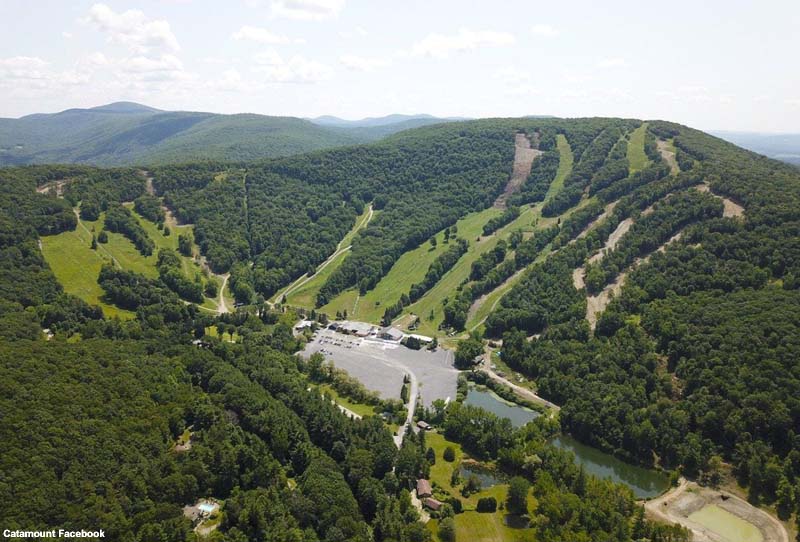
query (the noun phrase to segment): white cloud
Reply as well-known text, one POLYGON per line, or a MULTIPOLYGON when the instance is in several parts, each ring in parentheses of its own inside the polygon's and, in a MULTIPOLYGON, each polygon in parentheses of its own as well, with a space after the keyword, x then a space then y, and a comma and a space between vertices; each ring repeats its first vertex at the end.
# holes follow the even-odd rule
POLYGON ((340 63, 350 70, 357 71, 368 72, 388 65, 388 61, 381 58, 376 58, 362 57, 354 55, 344 55, 339 58, 340 63))
POLYGON ((253 68, 255 72, 264 74, 267 82, 280 83, 314 83, 332 78, 333 70, 325 64, 296 55, 286 61, 276 54, 261 58, 263 65, 253 68))
POLYGON ((274 0, 271 5, 271 11, 274 16, 300 20, 321 20, 336 16, 345 6, 346 0, 274 0))
POLYGON ((108 35, 111 42, 120 43, 136 53, 143 54, 159 48, 175 51, 180 49, 177 39, 171 30, 169 23, 165 20, 147 18, 143 12, 138 10, 128 10, 124 12, 117 13, 105 4, 99 3, 93 5, 84 21, 94 26, 108 35))
POLYGON ((345 39, 349 39, 357 37, 366 37, 368 34, 367 30, 361 26, 357 26, 351 31, 343 31, 339 32, 339 36, 345 39))
POLYGON ((282 64, 283 60, 280 54, 273 49, 268 49, 259 53, 254 56, 254 61, 256 64, 273 66, 282 64))
POLYGON ((545 37, 554 37, 559 35, 560 31, 549 25, 545 24, 536 24, 531 28, 531 32, 535 35, 545 37))
POLYGON ((800 107, 800 98, 793 98, 791 99, 787 99, 785 100, 785 104, 792 107, 800 107))
POLYGON ((17 56, 6 58, 0 58, 0 87, 8 87, 23 92, 27 90, 39 92, 61 92, 65 86, 81 85, 87 83, 90 77, 90 70, 74 70, 55 71, 49 70, 50 63, 38 57, 17 56))
POLYGON ((506 32, 488 31, 478 31, 463 28, 455 35, 430 34, 415 44, 412 49, 413 54, 438 58, 447 58, 450 54, 474 50, 481 48, 506 46, 515 43, 514 35, 506 32))
POLYGON ((69 32, 65 31, 63 32, 62 33, 62 37, 66 39, 71 39, 73 36, 73 34, 69 32))
POLYGON ((0 59, 0 68, 17 69, 34 69, 41 68, 47 65, 47 62, 38 57, 17 56, 13 57, 5 58, 0 59))
POLYGON ((234 69, 228 69, 222 73, 222 76, 216 79, 206 82, 206 86, 214 90, 219 90, 229 92, 250 92, 257 89, 254 86, 244 79, 238 70, 234 69))
POLYGON ((602 59, 596 63, 596 67, 604 69, 611 68, 624 67, 628 64, 624 58, 616 57, 611 58, 606 58, 602 59))
POLYGON ((246 25, 241 27, 238 31, 232 34, 232 38, 236 40, 247 40, 265 44, 282 44, 289 43, 290 39, 286 36, 275 34, 264 28, 263 28, 246 25))
POLYGON ((173 55, 163 55, 158 58, 154 58, 142 56, 138 56, 127 59, 119 65, 123 71, 140 73, 155 72, 179 72, 183 71, 183 65, 181 61, 173 55))
POLYGON ((84 58, 83 63, 92 66, 104 66, 109 64, 109 59, 101 52, 95 52, 88 55, 84 58))

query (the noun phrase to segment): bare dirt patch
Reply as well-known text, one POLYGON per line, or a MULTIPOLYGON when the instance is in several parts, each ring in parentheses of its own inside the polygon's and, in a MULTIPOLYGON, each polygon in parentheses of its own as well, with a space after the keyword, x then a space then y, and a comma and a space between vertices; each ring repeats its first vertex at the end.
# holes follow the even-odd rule
POLYGON ((724 206, 723 217, 734 218, 743 216, 744 212, 744 208, 740 205, 727 198, 714 193, 707 183, 702 183, 695 188, 699 191, 708 193, 722 200, 724 206))
MULTIPOLYGON (((511 195, 519 189, 529 176, 534 159, 544 153, 536 148, 532 148, 531 140, 523 133, 517 133, 515 136, 515 152, 514 163, 511 177, 508 182, 503 193, 499 196, 494 203, 494 208, 505 209, 507 206, 507 202, 511 195)), ((538 146, 538 134, 534 135, 535 146, 538 146)))
MULTIPOLYGON (((613 297, 618 296, 630 271, 647 262, 652 254, 652 253, 643 258, 637 258, 627 270, 619 274, 613 282, 607 286, 597 296, 587 296, 587 303, 586 318, 589 323, 592 330, 594 330, 596 326, 598 315, 604 311, 613 297)), ((578 290, 578 284, 584 287, 584 278, 585 268, 577 268, 573 273, 573 283, 578 290)), ((655 250, 659 252, 663 253, 670 244, 679 240, 683 234, 682 229, 655 250)))
POLYGON ((609 236, 603 248, 589 259, 589 263, 595 263, 601 260, 605 254, 613 250, 625 234, 629 231, 633 224, 633 220, 631 218, 627 218, 619 223, 617 227, 609 236))
POLYGON ((587 296, 587 303, 586 318, 589 323, 593 331, 596 327, 598 315, 603 312, 613 297, 617 296, 621 290, 627 276, 627 272, 622 272, 616 277, 615 281, 604 288, 600 293, 595 296, 587 296))
POLYGON ((573 279, 573 284, 576 290, 580 290, 585 288, 584 275, 584 268, 582 267, 574 270, 572 275, 573 279))
POLYGON ((669 165, 672 175, 675 175, 681 171, 676 161, 675 152, 670 149, 669 142, 659 139, 657 141, 657 148, 665 162, 669 165))
POLYGON ((36 192, 40 194, 47 194, 51 192, 51 191, 55 191, 55 195, 60 198, 64 197, 63 196, 64 187, 68 184, 74 181, 76 179, 62 179, 48 182, 36 188, 36 192))
MULTIPOLYGON (((589 223, 578 235, 575 239, 580 239, 586 236, 591 229, 596 225, 608 217, 617 205, 618 199, 606 205, 604 211, 589 223)), ((574 243, 573 239, 570 243, 574 243)))

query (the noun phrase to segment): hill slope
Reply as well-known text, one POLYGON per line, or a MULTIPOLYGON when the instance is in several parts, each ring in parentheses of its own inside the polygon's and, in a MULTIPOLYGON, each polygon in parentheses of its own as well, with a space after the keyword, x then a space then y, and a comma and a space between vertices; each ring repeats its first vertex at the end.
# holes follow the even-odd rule
POLYGON ((72 109, 54 114, 37 114, 15 119, 0 119, 0 165, 17 165, 35 163, 82 163, 107 166, 112 165, 154 164, 203 160, 244 161, 281 156, 364 141, 370 138, 339 129, 335 130, 293 117, 274 117, 251 114, 223 115, 199 112, 169 112, 127 102, 120 102, 89 109, 72 109))
MULTIPOLYGON (((113 532, 182 539, 190 528, 179 507, 207 496, 227 500, 221 531, 241 539, 262 539, 232 529, 264 529, 255 511, 270 503, 279 529, 305 529, 312 539, 357 539, 355 532, 389 533, 421 528, 393 502, 425 472, 426 445, 412 439, 397 453, 379 418, 348 422, 312 384, 329 372, 286 355, 300 348, 289 327, 292 310, 279 314, 262 302, 297 277, 314 273, 345 239, 353 246, 320 283, 315 305, 326 306, 346 295, 372 303, 373 316, 407 328, 416 315, 440 337, 470 329, 502 343, 502 354, 490 360, 527 376, 514 380, 562 407, 558 417, 543 416, 520 432, 482 411, 452 401, 436 422, 446 436, 510 473, 534 481, 541 540, 687 540, 688 534, 651 535, 643 521, 631 521, 635 510, 631 493, 591 478, 546 443, 559 426, 578 439, 643 465, 669 469, 714 485, 730 467, 752 502, 773 505, 781 518, 791 518, 800 475, 800 171, 690 128, 663 121, 596 119, 495 119, 434 125, 400 133, 379 142, 262 161, 237 169, 205 163, 152 168, 154 190, 184 223, 193 223, 196 242, 214 270, 229 271, 233 294, 250 307, 216 320, 179 299, 164 281, 106 265, 99 276, 104 301, 136 311, 132 322, 109 321, 89 305, 64 293, 41 254, 37 238, 79 228, 72 206, 87 213, 125 202, 151 188, 143 176, 106 169, 68 184, 62 200, 45 188, 84 174, 81 167, 12 168, 0 171, 6 197, 0 200, 0 358, 10 415, 0 428, 8 449, 1 457, 12 482, 0 488, 15 524, 91 524, 96 508, 118 510, 113 532), (522 183, 514 183, 515 140, 524 136, 538 153, 522 183), (242 342, 230 346, 205 336, 208 350, 188 346, 211 325, 242 342), (169 452, 188 425, 196 436, 186 457, 169 452), (117 495, 132 499, 143 514, 126 515, 117 495), (360 230, 355 223, 371 203, 377 214, 360 230), (56 386, 44 397, 33 391, 46 376, 56 386), (104 461, 74 462, 77 446, 85 457, 104 461), (42 340, 42 327, 55 331, 55 341, 42 340), (503 193, 508 207, 492 207, 503 193)), ((455 359, 465 366, 489 346, 474 336, 459 344, 455 359)), ((422 540, 422 536, 400 533, 394 540, 422 540)))

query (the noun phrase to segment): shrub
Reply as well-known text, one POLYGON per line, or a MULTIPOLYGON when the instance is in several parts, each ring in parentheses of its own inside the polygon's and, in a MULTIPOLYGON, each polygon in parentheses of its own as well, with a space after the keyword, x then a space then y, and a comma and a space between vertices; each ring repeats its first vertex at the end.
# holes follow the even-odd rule
POLYGON ((497 509, 497 500, 493 497, 485 497, 479 499, 477 505, 477 511, 481 513, 494 513, 497 509))

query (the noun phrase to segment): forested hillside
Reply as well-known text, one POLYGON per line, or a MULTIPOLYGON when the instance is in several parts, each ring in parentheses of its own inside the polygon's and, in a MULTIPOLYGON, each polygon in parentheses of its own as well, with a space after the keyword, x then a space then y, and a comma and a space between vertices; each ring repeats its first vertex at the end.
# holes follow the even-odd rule
POLYGON ((264 302, 300 276, 311 275, 339 248, 342 255, 317 286, 317 308, 350 294, 364 297, 395 280, 392 296, 379 299, 372 320, 407 328, 412 321, 431 334, 456 336, 479 353, 490 342, 537 393, 562 407, 558 418, 543 417, 519 431, 480 409, 455 403, 435 415, 445 434, 476 456, 532 483, 536 506, 531 525, 540 540, 685 540, 686 532, 645 522, 627 489, 592 479, 546 442, 559 428, 586 442, 630 461, 710 481, 728 463, 754 503, 774 504, 781 518, 790 518, 800 498, 800 172, 681 125, 620 119, 491 119, 422 127, 375 143, 249 163, 208 162, 137 169, 98 169, 81 166, 35 166, 0 170, 0 345, 2 397, 0 496, 7 503, 0 516, 10 528, 104 525, 115 539, 181 541, 195 536, 181 508, 209 496, 224 503, 217 535, 223 540, 428 540, 408 491, 431 467, 424 439, 410 435, 398 451, 386 423, 376 416, 350 421, 316 386, 330 381, 317 358, 310 364, 292 355, 301 345, 293 335, 294 308, 264 302), (153 263, 138 269, 108 259, 97 273, 98 297, 67 295, 42 255, 41 240, 86 226, 95 252, 103 249, 103 232, 153 263), (189 255, 219 273, 229 272, 231 292, 245 306, 230 315, 199 307, 214 277, 184 272, 189 255), (525 134, 540 153, 505 209, 495 207, 511 176, 517 133, 525 134), (160 222, 171 212, 186 229, 180 251, 155 245, 167 237, 160 222), (86 299, 125 311, 129 320, 109 319, 86 299), (373 209, 376 215, 356 234, 354 223, 373 209))
MULTIPOLYGON (((112 190, 125 175, 108 184, 85 169, 34 167, 2 175, 2 274, 0 280, 3 301, 0 352, 2 470, 0 520, 8 530, 103 528, 108 539, 140 542, 202 540, 183 508, 209 498, 222 505, 211 537, 229 542, 286 540, 422 542, 432 540, 409 496, 417 478, 428 475, 431 465, 424 437, 410 433, 398 451, 387 424, 378 415, 352 421, 316 386, 327 378, 319 358, 304 361, 293 355, 300 343, 291 333, 292 316, 264 307, 215 318, 184 302, 162 281, 108 264, 98 277, 107 301, 133 311, 136 317, 126 321, 104 318, 102 312, 63 292, 37 248, 38 237, 77 227, 72 201, 48 190, 37 194, 36 187, 68 176, 75 179, 70 192, 109 206, 119 205, 112 190), (212 326, 240 339, 235 345, 208 334, 212 326)), ((645 522, 628 488, 590 478, 571 462, 571 456, 546 443, 555 426, 545 418, 523 430, 509 430, 507 423, 480 409, 455 405, 444 415, 447 434, 479 456, 500 461, 506 469, 535 483, 537 535, 542 539, 642 540, 686 540, 684 530, 645 522), (495 442, 491 447, 478 447, 470 427, 482 428, 481 442, 495 442)), ((143 176, 129 178, 134 196, 147 189, 143 176)), ((442 514, 461 512, 461 499, 452 500, 442 514)))
POLYGON ((249 161, 304 152, 376 139, 369 133, 351 133, 348 129, 328 128, 299 118, 266 116, 253 114, 224 115, 198 112, 176 112, 162 111, 137 104, 120 102, 90 109, 71 109, 59 113, 30 115, 19 119, 0 119, 0 166, 39 163, 79 163, 109 166, 130 165, 146 165, 210 160, 249 161))
POLYGON ((562 406, 561 426, 580 439, 636 462, 680 469, 689 476, 717 475, 721 459, 731 463, 739 482, 747 487, 752 502, 776 503, 779 514, 787 518, 795 506, 794 488, 800 481, 796 458, 800 457, 800 406, 797 402, 800 322, 797 318, 800 254, 800 176, 794 168, 756 155, 686 127, 653 121, 648 129, 656 138, 673 140, 681 170, 676 176, 642 171, 609 184, 595 193, 602 202, 616 201, 613 212, 545 261, 530 268, 487 320, 486 333, 503 339, 503 361, 536 381, 540 394, 562 406), (590 326, 592 302, 605 294, 613 300, 600 315, 594 332, 590 326), (626 219, 632 222, 612 248, 608 248, 608 238, 626 219))

